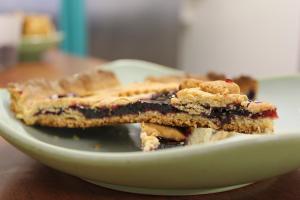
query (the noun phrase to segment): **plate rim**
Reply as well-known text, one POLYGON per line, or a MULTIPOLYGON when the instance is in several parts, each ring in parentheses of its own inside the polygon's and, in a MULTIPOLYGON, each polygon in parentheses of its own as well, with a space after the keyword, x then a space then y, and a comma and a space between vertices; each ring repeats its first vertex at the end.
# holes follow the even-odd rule
MULTIPOLYGON (((248 139, 235 141, 230 139, 225 140, 207 144, 195 145, 187 147, 182 147, 166 149, 162 151, 147 152, 147 153, 138 151, 136 152, 97 152, 85 151, 67 148, 58 146, 41 141, 33 137, 29 137, 19 133, 11 127, 0 120, 0 135, 1 135, 8 140, 14 140, 13 144, 14 143, 22 144, 25 141, 29 142, 33 147, 41 147, 50 148, 63 154, 67 153, 76 157, 81 153, 85 157, 89 155, 93 158, 101 156, 103 158, 112 158, 119 159, 123 157, 138 157, 142 154, 148 159, 154 158, 158 155, 166 155, 176 153, 186 153, 197 152, 197 154, 202 153, 214 151, 220 151, 225 148, 226 149, 230 147, 239 148, 240 146, 251 145, 255 138, 248 139), (12 134, 7 134, 7 132, 14 133, 12 134)), ((99 66, 102 68, 108 70, 119 67, 122 65, 128 65, 130 62, 130 67, 137 68, 135 67, 154 70, 159 71, 163 70, 167 72, 184 73, 183 71, 176 69, 145 61, 129 59, 121 59, 99 66)), ((265 135, 259 135, 259 142, 265 142, 276 141, 280 138, 281 139, 291 140, 296 139, 300 139, 300 134, 295 134, 300 132, 300 130, 289 132, 283 134, 265 135)), ((300 74, 291 74, 293 75, 275 76, 259 79, 259 81, 270 81, 275 80, 295 78, 300 79, 300 74)), ((3 95, 8 95, 7 89, 0 89, 0 94, 2 104, 4 103, 4 99, 3 95)), ((19 125, 24 127, 24 124, 19 125)))
MULTIPOLYGON (((137 151, 139 152, 96 152, 59 146, 55 145, 39 139, 32 135, 30 130, 26 129, 24 123, 16 119, 9 108, 9 103, 10 99, 7 90, 0 90, 0 112, 3 112, 3 120, 0 120, 0 134, 10 143, 28 155, 41 162, 55 169, 75 176, 87 179, 94 179, 109 184, 116 184, 122 186, 127 186, 153 188, 176 188, 180 189, 201 188, 213 188, 246 183, 253 182, 280 175, 297 168, 300 166, 300 157, 292 158, 285 155, 300 150, 300 131, 293 132, 289 133, 269 135, 243 135, 244 140, 235 137, 209 144, 205 144, 167 149, 161 151, 147 152, 137 151), (239 173, 240 177, 236 177, 226 182, 220 182, 219 176, 214 178, 215 171, 211 169, 210 162, 206 162, 203 169, 209 172, 207 178, 213 177, 213 181, 211 183, 209 178, 199 182, 195 181, 189 182, 190 177, 183 179, 188 186, 181 185, 182 179, 177 181, 171 186, 167 186, 164 183, 159 186, 151 184, 154 176, 146 176, 146 180, 150 180, 149 184, 138 178, 130 181, 135 172, 129 171, 135 166, 146 166, 146 172, 143 167, 138 173, 143 177, 143 174, 154 167, 157 170, 164 168, 171 162, 175 166, 180 159, 190 162, 195 163, 194 170, 190 173, 195 174, 199 174, 198 167, 204 166, 202 161, 206 159, 209 161, 224 164, 230 173, 239 173), (98 169, 103 169, 107 170, 107 166, 113 166, 113 170, 120 170, 122 175, 126 177, 126 181, 104 176, 98 173, 98 169), (244 171, 247 167, 248 160, 250 160, 254 168, 260 167, 260 163, 266 163, 268 167, 261 173, 257 173, 252 176, 243 175, 244 171), (223 154, 238 156, 244 161, 241 165, 232 165, 232 162, 222 158, 223 154), (86 167, 92 171, 95 170, 92 174, 79 172, 72 168, 74 164, 82 167, 86 167), (271 155, 269 159, 266 157, 258 157, 260 162, 256 161, 257 149, 258 149, 267 156, 271 155), (282 164, 270 171, 273 165, 267 163, 283 162, 288 160, 287 164, 282 164), (250 152, 249 157, 246 157, 242 154, 250 152), (273 157, 274 149, 279 154, 273 157), (159 161, 162 164, 155 167, 159 161), (233 167, 236 171, 229 170, 233 167), (250 140, 244 137, 250 137, 250 140), (126 176, 129 173, 131 177, 126 176)), ((129 80, 123 79, 127 82, 129 80)))

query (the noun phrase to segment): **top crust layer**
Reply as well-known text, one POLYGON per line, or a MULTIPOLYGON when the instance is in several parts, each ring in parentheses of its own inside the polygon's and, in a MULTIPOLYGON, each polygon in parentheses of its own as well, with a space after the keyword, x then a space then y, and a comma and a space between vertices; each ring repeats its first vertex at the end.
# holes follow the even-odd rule
POLYGON ((179 86, 180 89, 191 88, 197 88, 205 92, 206 92, 214 94, 224 94, 222 95, 229 94, 240 94, 240 89, 238 85, 232 81, 204 81, 193 79, 189 79, 182 81, 179 86))
MULTIPOLYGON (((175 106, 181 110, 187 108, 187 112, 193 110, 193 107, 196 107, 196 110, 199 110, 199 105, 208 105, 211 107, 225 107, 229 105, 238 105, 251 112, 256 113, 265 111, 270 110, 276 110, 276 107, 269 103, 261 102, 249 101, 246 95, 240 94, 240 90, 238 85, 231 81, 204 81, 192 79, 187 79, 182 82, 178 88, 183 88, 177 92, 175 97, 171 99, 171 103, 175 106)), ((197 114, 197 111, 192 111, 191 115, 192 114, 197 114)))
POLYGON ((105 71, 99 69, 95 69, 84 73, 79 74, 75 74, 66 78, 52 81, 50 81, 43 79, 39 79, 31 80, 21 84, 17 83, 12 83, 8 85, 8 89, 11 95, 12 102, 11 107, 13 111, 20 115, 25 110, 32 108, 34 108, 35 104, 39 104, 39 102, 43 102, 50 99, 54 100, 60 97, 81 97, 91 95, 97 91, 103 89, 115 87, 121 85, 113 72, 105 71))
MULTIPOLYGON (((194 79, 203 81, 230 80, 223 74, 218 74, 210 72, 206 75, 183 74, 179 75, 170 75, 158 77, 150 76, 146 78, 146 81, 153 82, 168 83, 173 82, 180 83, 186 79, 194 79)), ((241 93, 247 95, 250 99, 254 99, 258 89, 258 84, 256 80, 248 76, 241 76, 239 77, 233 78, 232 81, 236 83, 239 87, 241 93)))

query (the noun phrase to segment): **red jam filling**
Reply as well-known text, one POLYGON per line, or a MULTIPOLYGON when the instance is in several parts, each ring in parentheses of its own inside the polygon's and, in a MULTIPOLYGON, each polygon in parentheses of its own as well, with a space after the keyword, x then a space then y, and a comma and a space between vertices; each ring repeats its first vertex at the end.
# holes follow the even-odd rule
POLYGON ((275 108, 274 110, 270 110, 264 111, 262 113, 262 117, 266 117, 276 119, 274 118, 278 118, 277 110, 275 108))

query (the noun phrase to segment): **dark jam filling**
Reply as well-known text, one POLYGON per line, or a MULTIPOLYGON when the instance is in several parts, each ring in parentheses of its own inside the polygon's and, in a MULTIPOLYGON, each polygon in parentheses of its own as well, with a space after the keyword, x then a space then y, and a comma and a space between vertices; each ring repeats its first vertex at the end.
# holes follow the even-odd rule
POLYGON ((250 112, 239 105, 229 105, 225 107, 211 107, 208 105, 203 105, 203 107, 209 110, 210 110, 209 114, 203 113, 202 116, 211 119, 217 119, 223 124, 230 123, 230 122, 234 116, 242 116, 249 117, 251 114, 251 112, 250 112))
POLYGON ((78 105, 70 106, 71 109, 76 110, 82 113, 85 117, 85 118, 90 119, 101 118, 113 116, 119 116, 126 115, 143 113, 149 111, 156 111, 162 113, 160 114, 174 113, 178 113, 182 111, 180 111, 174 107, 168 104, 162 104, 139 101, 134 103, 120 106, 116 106, 111 109, 107 108, 101 108, 93 109, 86 107, 78 105))
MULTIPOLYGON (((171 105, 170 100, 175 94, 175 91, 171 92, 167 92, 159 94, 154 95, 150 98, 146 99, 142 99, 136 102, 124 105, 114 106, 111 108, 103 107, 95 108, 91 108, 87 106, 75 104, 76 105, 69 106, 69 109, 78 111, 84 115, 88 119, 104 118, 105 117, 118 116, 143 113, 149 111, 156 111, 162 114, 175 113, 187 113, 176 108, 171 105)), ((276 110, 270 110, 254 114, 250 112, 240 105, 231 104, 225 107, 211 107, 208 105, 200 105, 209 111, 200 115, 210 119, 217 119, 223 124, 229 123, 236 116, 240 116, 249 117, 255 119, 261 117, 277 118, 276 110)), ((35 114, 38 115, 43 114, 45 115, 49 114, 54 115, 59 115, 65 112, 61 109, 54 111, 41 110, 35 114)))
POLYGON ((211 107, 208 105, 201 105, 205 108, 210 110, 209 114, 203 113, 202 116, 212 119, 217 119, 223 124, 230 123, 233 117, 234 118, 236 116, 248 117, 253 119, 262 118, 267 118, 265 117, 272 118, 278 118, 276 110, 269 110, 257 113, 252 113, 249 111, 245 109, 241 105, 237 104, 237 105, 232 104, 225 107, 211 107))
POLYGON ((137 114, 149 111, 156 111, 162 113, 160 114, 176 113, 183 112, 176 108, 171 105, 170 102, 171 97, 175 94, 170 92, 168 93, 164 93, 156 95, 153 95, 151 98, 147 99, 142 99, 134 103, 126 104, 127 105, 114 106, 111 108, 100 108, 94 109, 90 108, 80 105, 76 105, 70 106, 71 109, 76 110, 82 113, 86 118, 91 119, 108 117, 113 116, 119 116, 133 114, 137 114))

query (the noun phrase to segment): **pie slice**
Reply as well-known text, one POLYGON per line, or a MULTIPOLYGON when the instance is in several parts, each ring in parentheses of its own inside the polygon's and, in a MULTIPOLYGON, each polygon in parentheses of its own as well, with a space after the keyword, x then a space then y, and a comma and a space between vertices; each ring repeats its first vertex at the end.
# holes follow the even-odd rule
POLYGON ((117 80, 112 73, 99 70, 93 73, 78 75, 74 77, 53 82, 45 81, 34 81, 23 84, 12 84, 9 88, 12 98, 12 109, 18 118, 22 119, 28 125, 38 125, 58 127, 82 127, 82 128, 115 124, 126 123, 133 123, 146 122, 158 124, 182 127, 206 127, 218 130, 233 131, 247 133, 258 132, 256 133, 273 132, 273 119, 277 118, 276 107, 269 103, 249 101, 246 95, 241 95, 239 86, 230 80, 222 81, 203 81, 192 79, 186 79, 180 84, 172 82, 168 83, 146 82, 132 84, 125 86, 120 86, 117 80))
POLYGON ((234 132, 220 131, 214 130, 210 128, 204 128, 182 127, 176 127, 166 126, 148 123, 141 123, 141 131, 140 135, 141 143, 141 149, 144 151, 153 151, 161 149, 171 148, 181 146, 210 143, 226 139, 235 136, 241 135, 241 133, 234 132))
MULTIPOLYGON (((206 81, 225 80, 228 78, 223 74, 219 74, 211 72, 205 75, 197 75, 185 73, 185 74, 176 75, 158 76, 160 77, 154 76, 150 76, 146 78, 146 81, 153 82, 159 82, 164 83, 175 82, 179 83, 186 79, 194 79, 206 81)), ((241 93, 247 95, 247 96, 250 100, 254 100, 256 96, 258 88, 258 82, 253 78, 249 76, 245 76, 243 75, 232 79, 235 83, 239 85, 241 93)))

